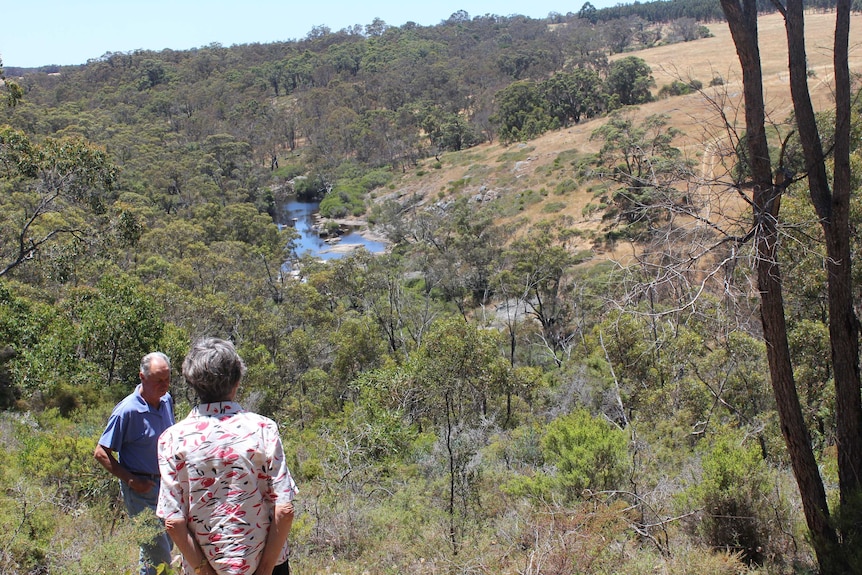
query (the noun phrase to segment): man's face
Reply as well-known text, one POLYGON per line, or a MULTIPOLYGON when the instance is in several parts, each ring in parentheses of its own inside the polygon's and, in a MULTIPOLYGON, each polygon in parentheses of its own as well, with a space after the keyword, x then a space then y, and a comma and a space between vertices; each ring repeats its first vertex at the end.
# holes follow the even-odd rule
POLYGON ((160 397, 169 391, 170 383, 170 370, 164 360, 160 357, 156 357, 151 360, 148 377, 143 373, 140 374, 144 395, 156 397, 160 397))

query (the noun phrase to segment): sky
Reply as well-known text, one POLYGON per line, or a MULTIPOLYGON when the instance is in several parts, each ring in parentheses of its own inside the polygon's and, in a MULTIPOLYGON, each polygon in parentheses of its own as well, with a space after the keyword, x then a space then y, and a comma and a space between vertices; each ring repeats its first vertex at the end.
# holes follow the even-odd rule
MULTIPOLYGON (((126 52, 142 49, 159 51, 163 49, 185 50, 217 43, 227 47, 237 44, 266 43, 304 38, 314 26, 326 26, 335 31, 357 24, 364 26, 378 17, 391 26, 400 26, 409 21, 422 25, 435 25, 461 9, 471 17, 488 14, 506 16, 516 14, 542 19, 552 12, 564 14, 578 11, 587 0, 464 0, 285 0, 208 0, 150 0, 146 1, 108 0, 78 2, 73 0, 7 0, 2 10, 0 32, 0 54, 4 67, 35 67, 54 64, 63 65, 83 64, 110 52, 126 52)), ((590 0, 598 8, 624 3, 613 0, 590 0)))

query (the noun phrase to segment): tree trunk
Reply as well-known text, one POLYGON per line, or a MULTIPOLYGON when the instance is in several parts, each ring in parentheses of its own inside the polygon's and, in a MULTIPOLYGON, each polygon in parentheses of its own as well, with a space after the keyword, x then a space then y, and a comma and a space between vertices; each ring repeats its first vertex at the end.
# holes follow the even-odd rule
MULTIPOLYGON (((803 416, 794 379, 787 337, 783 303, 781 272, 776 260, 777 229, 772 215, 761 211, 758 235, 758 261, 757 268, 759 289, 761 293, 761 318, 767 350, 771 381, 782 432, 800 493, 807 525, 811 534, 812 542, 822 575, 844 575, 849 572, 840 553, 836 552, 839 546, 837 535, 830 522, 830 515, 824 487, 811 446, 810 437, 803 416)), ((755 218, 759 209, 755 198, 755 218)))
MULTIPOLYGON (((747 140, 753 186, 754 225, 757 233, 756 237, 758 285, 761 297, 761 318, 766 345, 771 382, 784 438, 801 497, 813 547, 823 575, 836 575, 850 572, 846 558, 841 549, 836 531, 830 524, 830 515, 824 487, 813 451, 796 390, 788 343, 783 301, 781 275, 777 260, 778 229, 777 224, 781 188, 773 184, 771 163, 765 129, 765 111, 757 32, 756 0, 721 0, 742 68, 747 140)), ((800 56, 796 43, 791 43, 791 70, 800 56)), ((799 22, 788 20, 788 37, 793 26, 801 26, 801 0, 792 0, 800 3, 799 22)), ((800 125, 800 134, 811 127, 800 125)), ((801 55, 804 67, 804 48, 801 55)), ((810 132, 803 137, 810 138, 810 132)))
MULTIPOLYGON (((848 54, 850 0, 840 0, 837 5, 833 63, 835 75, 835 98, 836 102, 833 189, 829 188, 827 169, 818 128, 808 88, 802 0, 789 0, 785 17, 788 44, 791 93, 808 173, 808 180, 811 199, 820 220, 826 242, 830 341, 836 391, 836 415, 840 500, 845 516, 858 513, 850 504, 858 500, 862 478, 862 397, 860 393, 859 356, 859 328, 853 305, 851 263, 850 196, 851 190, 850 157, 850 128, 851 102, 848 54)), ((858 541, 859 529, 852 518, 842 530, 844 545, 858 541)))

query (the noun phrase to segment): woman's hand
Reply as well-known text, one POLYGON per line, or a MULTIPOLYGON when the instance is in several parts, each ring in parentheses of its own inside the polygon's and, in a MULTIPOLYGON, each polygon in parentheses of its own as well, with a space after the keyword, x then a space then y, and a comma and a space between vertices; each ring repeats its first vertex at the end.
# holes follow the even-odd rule
POLYGON ((263 561, 261 561, 258 565, 257 569, 255 570, 254 575, 271 575, 275 565, 272 564, 268 564, 263 561))

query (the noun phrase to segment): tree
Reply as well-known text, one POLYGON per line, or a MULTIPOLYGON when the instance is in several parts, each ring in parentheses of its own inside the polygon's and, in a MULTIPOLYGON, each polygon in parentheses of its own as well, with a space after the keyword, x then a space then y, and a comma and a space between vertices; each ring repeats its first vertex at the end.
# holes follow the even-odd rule
POLYGON ((574 234, 566 225, 565 221, 555 222, 543 221, 536 225, 530 234, 514 241, 506 252, 511 269, 500 278, 502 292, 516 296, 519 308, 523 306, 525 313, 537 321, 541 327, 541 336, 544 345, 557 365, 562 365, 563 359, 560 354, 567 354, 577 330, 572 324, 575 311, 570 297, 573 287, 568 272, 571 267, 580 261, 579 256, 572 253, 568 244, 574 234))
POLYGON ((432 146, 432 151, 436 156, 442 151, 456 151, 476 145, 480 142, 480 137, 461 114, 448 112, 437 106, 423 111, 423 117, 420 124, 432 146))
POLYGON ((6 96, 6 103, 7 107, 15 107, 23 98, 23 91, 19 84, 7 79, 3 71, 2 58, 0 58, 0 82, 4 86, 7 93, 6 96))
POLYGON ((489 412, 488 405, 493 390, 504 387, 509 374, 506 364, 497 351, 498 341, 494 333, 477 327, 456 316, 436 322, 429 331, 418 353, 416 376, 427 396, 435 421, 441 425, 442 440, 445 444, 449 483, 448 492, 449 537, 453 553, 457 555, 463 543, 465 527, 471 514, 475 513, 474 503, 476 499, 477 479, 469 464, 478 452, 480 439, 472 432, 480 430, 489 412))
POLYGON ((80 217, 79 211, 102 213, 105 208, 105 192, 111 192, 117 175, 117 169, 111 164, 105 151, 78 139, 48 139, 42 144, 33 143, 23 132, 0 126, 0 190, 4 191, 0 197, 2 229, 0 252, 0 278, 27 261, 33 260, 42 249, 65 234, 81 241, 91 233, 86 228, 86 218, 80 217))
POLYGON ((671 34, 686 42, 692 41, 704 37, 709 33, 708 29, 703 26, 693 18, 689 17, 683 17, 675 20, 671 23, 671 34))
POLYGON ((547 109, 547 103, 541 94, 536 84, 531 81, 520 81, 512 84, 498 93, 496 97, 498 109, 496 116, 496 123, 500 126, 499 131, 500 140, 504 143, 510 143, 521 140, 526 140, 537 137, 549 129, 551 124, 551 118, 547 109))
POLYGON ((595 24, 598 20, 597 15, 597 8, 593 4, 589 2, 585 2, 584 4, 578 12, 576 16, 580 19, 584 19, 588 20, 591 24, 595 24))
POLYGON ((542 83, 541 87, 544 97, 548 103, 550 115, 556 120, 559 126, 566 127, 573 122, 577 124, 581 121, 582 117, 591 118, 598 115, 604 110, 606 102, 606 96, 602 91, 598 73, 593 70, 578 68, 573 72, 556 74, 542 83))
POLYGON ((607 46, 611 53, 622 53, 631 43, 634 38, 637 27, 642 26, 643 22, 637 16, 626 18, 620 18, 604 21, 600 27, 601 32, 607 46))
POLYGON ((604 172, 603 177, 621 185, 613 197, 619 219, 627 226, 626 233, 631 237, 647 238, 652 231, 656 220, 667 218, 667 212, 655 209, 659 204, 669 210, 684 209, 684 195, 675 188, 679 181, 690 176, 688 168, 680 150, 672 145, 673 140, 682 132, 668 125, 669 116, 662 114, 651 115, 639 124, 635 124, 632 114, 618 112, 612 114, 606 124, 593 131, 590 138, 604 141, 596 162, 604 172))
POLYGON ((633 56, 629 56, 611 63, 606 82, 606 92, 612 96, 617 96, 619 105, 636 105, 649 102, 653 99, 649 88, 656 85, 649 66, 643 59, 633 56))
POLYGON ((129 277, 105 277, 100 281, 95 290, 81 288, 76 295, 72 311, 79 321, 79 354, 99 367, 107 386, 119 382, 127 385, 135 381, 139 370, 139 361, 142 356, 157 348, 164 326, 159 307, 149 296, 140 283, 129 277))
MULTIPOLYGON (((810 197, 822 226, 827 252, 829 331, 836 395, 836 416, 840 497, 843 514, 852 520, 836 529, 826 498, 823 482, 814 456, 796 388, 788 342, 780 267, 776 258, 780 199, 785 187, 773 174, 765 127, 765 110, 757 30, 757 6, 753 0, 720 0, 742 67, 747 142, 754 193, 752 199, 756 234, 758 287, 761 295, 761 319, 766 342, 772 385, 784 436, 821 573, 825 575, 860 572, 860 565, 851 563, 859 544, 858 508, 849 508, 859 504, 862 476, 862 404, 859 370, 859 322, 854 312, 851 267, 849 204, 851 190, 850 153, 850 78, 848 62, 850 0, 837 1, 833 65, 835 77, 835 115, 831 186, 827 171, 827 160, 807 85, 803 0, 788 0, 786 5, 774 3, 784 17, 788 41, 791 94, 800 138, 806 162, 810 197)), ((776 173, 783 174, 780 164, 776 173)))

